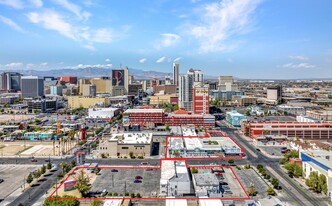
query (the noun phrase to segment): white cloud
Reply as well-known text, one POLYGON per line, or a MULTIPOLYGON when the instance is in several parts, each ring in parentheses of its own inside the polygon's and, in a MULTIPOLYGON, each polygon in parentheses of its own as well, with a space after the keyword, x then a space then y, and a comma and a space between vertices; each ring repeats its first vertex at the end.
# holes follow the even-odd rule
POLYGON ((114 66, 111 64, 99 64, 91 65, 81 64, 76 65, 78 66, 70 67, 67 68, 74 68, 78 69, 85 68, 98 68, 96 69, 105 68, 111 68, 114 66))
POLYGON ((166 56, 162 56, 164 57, 160 57, 156 62, 157 63, 161 63, 165 62, 166 58, 166 56))
POLYGON ((181 37, 179 35, 175 34, 167 33, 163 33, 165 34, 161 34, 162 37, 163 38, 155 43, 155 47, 156 49, 160 49, 164 47, 170 47, 174 46, 180 41, 181 37))
POLYGON ((92 32, 91 39, 89 39, 93 42, 102 43, 111 43, 112 39, 112 31, 110 29, 106 29, 104 28, 102 29, 98 29, 92 32))
POLYGON ((29 63, 25 66, 29 69, 34 68, 36 66, 34 64, 30 63, 29 63))
POLYGON ((92 51, 96 51, 96 49, 93 45, 89 44, 84 44, 86 45, 82 45, 82 47, 92 51))
POLYGON ((46 62, 44 62, 39 65, 45 67, 48 66, 48 63, 46 62))
POLYGON ((205 4, 203 9, 200 12, 198 17, 200 23, 195 25, 191 25, 186 28, 189 32, 189 34, 198 40, 200 45, 200 52, 210 52, 228 50, 234 46, 227 46, 225 41, 229 39, 230 37, 245 33, 249 31, 250 24, 252 23, 252 15, 262 0, 224 0, 216 3, 205 4))
POLYGON ((309 60, 309 58, 304 56, 296 55, 298 56, 289 56, 290 59, 299 60, 305 61, 309 60))
POLYGON ((283 65, 280 67, 287 68, 292 68, 296 69, 301 68, 307 69, 314 68, 318 67, 316 65, 312 65, 307 63, 302 63, 296 64, 292 63, 288 63, 283 65))
POLYGON ((173 62, 177 62, 181 60, 182 58, 183 57, 178 57, 174 59, 173 62))
POLYGON ((104 60, 107 62, 108 62, 112 61, 108 58, 104 60))
POLYGON ((76 37, 75 32, 72 25, 64 20, 64 18, 59 14, 51 10, 46 10, 40 13, 35 12, 31 12, 27 14, 28 19, 33 23, 42 25, 43 27, 47 29, 56 31, 62 35, 74 40, 77 40, 77 35, 76 37))
POLYGON ((13 8, 18 9, 22 9, 24 8, 23 4, 21 0, 0 0, 0 4, 1 4, 12 7, 13 8))
POLYGON ((38 8, 44 7, 43 6, 43 1, 41 0, 29 0, 32 5, 38 8))
POLYGON ((139 63, 144 63, 148 60, 145 58, 143 58, 139 60, 139 63))
POLYGON ((81 7, 76 4, 72 3, 67 0, 53 0, 55 3, 61 6, 74 14, 79 18, 81 19, 88 20, 88 18, 92 15, 88 12, 84 11, 82 11, 81 7))
POLYGON ((4 65, 0 65, 0 69, 9 69, 16 68, 20 68, 24 66, 24 64, 20 62, 12 62, 14 63, 9 63, 4 65))
POLYGON ((12 20, 6 17, 0 15, 0 21, 5 24, 12 28, 13 29, 20 32, 24 33, 27 32, 12 20))

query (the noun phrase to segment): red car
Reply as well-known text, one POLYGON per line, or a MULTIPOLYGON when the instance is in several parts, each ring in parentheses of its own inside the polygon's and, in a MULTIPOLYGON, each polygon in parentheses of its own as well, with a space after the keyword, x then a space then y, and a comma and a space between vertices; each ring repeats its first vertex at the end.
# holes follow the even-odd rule
POLYGON ((217 177, 223 176, 224 175, 220 172, 219 172, 215 174, 217 177))
POLYGON ((31 159, 31 162, 38 162, 38 160, 36 159, 31 159))
POLYGON ((144 179, 140 176, 135 176, 135 179, 144 179))

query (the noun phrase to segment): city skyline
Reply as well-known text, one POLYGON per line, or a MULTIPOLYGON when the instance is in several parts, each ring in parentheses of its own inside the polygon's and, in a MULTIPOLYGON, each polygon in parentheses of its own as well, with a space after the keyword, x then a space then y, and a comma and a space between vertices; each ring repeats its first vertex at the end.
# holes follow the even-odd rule
POLYGON ((332 77, 332 45, 330 38, 332 31, 330 27, 332 2, 325 0, 318 2, 310 0, 300 1, 245 0, 241 1, 230 0, 216 1, 187 0, 179 2, 167 0, 152 1, 123 1, 119 2, 94 0, 85 0, 80 3, 68 0, 0 0, 0 28, 2 32, 2 46, 0 50, 0 69, 9 71, 16 70, 44 70, 68 68, 84 68, 89 66, 96 68, 118 68, 120 65, 135 69, 172 72, 172 62, 180 63, 180 73, 184 73, 191 68, 199 69, 208 75, 231 75, 241 78, 274 78, 279 79, 332 77))

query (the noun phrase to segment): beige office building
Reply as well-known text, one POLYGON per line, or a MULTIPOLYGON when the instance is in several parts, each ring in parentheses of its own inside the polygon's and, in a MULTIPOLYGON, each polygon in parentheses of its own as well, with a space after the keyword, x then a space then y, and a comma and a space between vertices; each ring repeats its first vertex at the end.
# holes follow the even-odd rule
POLYGON ((108 78, 95 78, 91 79, 80 79, 79 83, 80 89, 80 94, 83 95, 84 84, 85 85, 87 85, 92 84, 96 86, 96 92, 97 94, 106 93, 111 93, 112 89, 112 80, 108 78))
POLYGON ((82 107, 86 108, 99 107, 106 107, 110 105, 110 101, 108 98, 100 97, 91 97, 73 96, 68 96, 68 108, 77 108, 82 107))
POLYGON ((137 156, 149 157, 151 153, 152 137, 153 137, 152 133, 125 133, 121 134, 113 134, 110 136, 104 138, 100 143, 98 149, 98 156, 101 156, 103 154, 109 157, 124 157, 130 158, 130 154, 135 155, 133 156, 139 157, 137 156))

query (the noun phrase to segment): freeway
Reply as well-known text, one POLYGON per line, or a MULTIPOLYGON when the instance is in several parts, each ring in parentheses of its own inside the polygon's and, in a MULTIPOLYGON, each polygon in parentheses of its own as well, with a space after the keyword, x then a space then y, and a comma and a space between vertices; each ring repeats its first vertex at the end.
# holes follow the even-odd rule
POLYGON ((225 125, 219 125, 221 130, 224 132, 236 141, 243 147, 246 152, 248 164, 255 165, 260 164, 264 165, 269 172, 279 180, 280 184, 286 193, 288 193, 293 202, 298 205, 317 206, 324 205, 321 201, 306 191, 302 188, 300 188, 298 184, 293 181, 290 181, 287 175, 281 169, 278 162, 275 158, 271 158, 267 157, 260 152, 256 151, 256 149, 237 133, 235 129, 230 128, 225 125))

